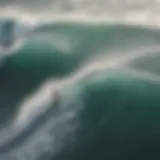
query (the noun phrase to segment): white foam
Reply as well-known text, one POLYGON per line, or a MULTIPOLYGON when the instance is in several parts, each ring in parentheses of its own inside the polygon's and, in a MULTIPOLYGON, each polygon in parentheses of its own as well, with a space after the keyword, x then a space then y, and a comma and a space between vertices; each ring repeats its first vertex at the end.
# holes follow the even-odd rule
POLYGON ((44 2, 40 1, 33 1, 25 3, 23 1, 15 3, 8 4, 4 6, 0 9, 0 15, 4 17, 11 17, 21 21, 22 22, 26 22, 34 25, 41 22, 58 21, 77 21, 98 22, 98 23, 102 22, 121 23, 133 25, 141 25, 151 27, 160 27, 160 23, 159 19, 160 15, 160 3, 156 0, 142 0, 144 1, 136 0, 129 0, 131 1, 121 0, 122 1, 117 0, 113 1, 109 0, 104 1, 100 0, 99 1, 95 0, 69 0, 66 2, 65 0, 57 1, 52 1, 48 1, 44 2), (66 10, 64 6, 70 6, 70 9, 66 10), (34 5, 37 3, 39 5, 34 5))

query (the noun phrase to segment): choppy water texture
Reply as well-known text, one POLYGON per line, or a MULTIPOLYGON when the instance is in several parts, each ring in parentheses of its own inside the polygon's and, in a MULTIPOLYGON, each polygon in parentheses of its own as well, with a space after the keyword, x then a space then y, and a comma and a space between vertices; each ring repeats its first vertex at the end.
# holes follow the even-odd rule
MULTIPOLYGON (((93 23, 88 21, 57 21, 37 24, 35 27, 28 24, 19 24, 19 21, 3 18, 0 22, 0 111, 0 160, 62 160, 135 160, 142 160, 159 159, 160 139, 160 76, 159 62, 160 60, 160 33, 159 28, 135 25, 129 25, 120 23, 98 22, 93 23)), ((12 3, 6 5, 4 1, 3 6, 7 6, 17 7, 12 3)))

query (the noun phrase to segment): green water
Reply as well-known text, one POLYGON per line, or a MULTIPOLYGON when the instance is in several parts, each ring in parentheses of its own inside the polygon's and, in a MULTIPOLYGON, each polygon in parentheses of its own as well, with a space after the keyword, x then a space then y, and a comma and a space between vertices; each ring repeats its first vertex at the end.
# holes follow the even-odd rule
MULTIPOLYGON (((5 59, 5 63, 0 70, 0 112, 2 113, 0 119, 2 129, 14 120, 17 110, 21 107, 20 102, 26 96, 30 95, 45 82, 48 78, 58 79, 58 82, 62 81, 67 84, 66 87, 57 90, 58 98, 55 104, 50 104, 50 109, 56 108, 56 112, 44 113, 47 117, 37 119, 37 125, 31 127, 30 132, 24 133, 23 138, 16 138, 14 145, 10 144, 0 144, 0 158, 7 160, 9 155, 9 157, 22 160, 27 158, 37 160, 41 159, 70 160, 97 160, 101 159, 118 160, 126 160, 159 159, 160 127, 159 129, 160 117, 160 87, 159 78, 155 80, 150 80, 155 76, 159 76, 159 52, 153 47, 158 45, 160 41, 160 31, 152 29, 114 24, 104 24, 72 23, 58 23, 48 24, 40 26, 33 31, 24 43, 22 47, 5 59), (109 63, 110 56, 121 57, 117 59, 125 59, 126 56, 131 56, 138 53, 141 54, 141 50, 152 53, 148 56, 137 56, 130 61, 112 67, 112 69, 102 68, 104 71, 97 71, 92 59, 97 62, 101 59, 106 60, 105 64, 109 63), (50 136, 51 142, 45 142, 50 144, 51 152, 46 151, 41 142, 34 142, 34 137, 38 137, 43 132, 45 132, 44 137, 50 136), (87 70, 88 65, 93 71, 75 81, 68 84, 66 78, 73 79, 73 74, 78 74, 82 69, 87 70), (36 143, 42 145, 40 150, 34 148, 32 152, 26 146, 30 145, 35 147, 36 143), (143 78, 143 71, 151 74, 150 78, 143 78), (51 140, 57 138, 57 134, 60 136, 56 142, 51 140), (125 69, 132 70, 131 72, 124 72, 125 69), (131 73, 134 69, 136 76, 131 73), (52 128, 47 130, 45 126, 52 128), (56 150, 60 143, 61 147, 56 150), (56 116, 58 119, 55 125, 56 116), (67 118, 69 112, 71 115, 67 118)), ((29 121, 30 114, 25 122, 29 121)), ((116 59, 117 63, 121 60, 116 59)), ((49 104, 44 104, 44 107, 49 104)))

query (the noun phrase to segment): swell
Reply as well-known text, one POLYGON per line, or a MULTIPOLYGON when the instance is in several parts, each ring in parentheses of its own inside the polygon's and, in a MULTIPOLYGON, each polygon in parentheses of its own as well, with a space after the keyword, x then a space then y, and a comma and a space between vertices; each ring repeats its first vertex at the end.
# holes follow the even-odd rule
MULTIPOLYGON (((67 23, 54 23, 40 26, 31 30, 23 44, 18 50, 14 50, 14 54, 7 55, 5 62, 0 71, 0 101, 3 117, 9 113, 7 123, 16 122, 18 124, 21 122, 16 121, 22 113, 17 114, 29 96, 42 86, 48 79, 52 78, 53 82, 57 82, 55 86, 48 88, 54 92, 53 97, 48 97, 49 107, 44 104, 44 112, 35 120, 30 119, 30 113, 34 115, 32 109, 26 114, 28 118, 23 123, 26 128, 19 125, 17 131, 17 137, 1 145, 0 152, 1 156, 4 160, 9 158, 22 159, 37 159, 42 154, 38 153, 43 150, 52 157, 61 156, 63 160, 69 157, 79 159, 94 156, 95 160, 101 152, 97 151, 97 155, 93 154, 96 148, 96 143, 100 146, 102 139, 95 143, 95 136, 103 135, 103 140, 109 141, 108 137, 103 134, 107 131, 102 129, 98 134, 96 128, 102 125, 108 128, 108 123, 118 115, 129 108, 126 112, 134 116, 131 112, 132 108, 135 114, 140 114, 138 120, 134 120, 136 126, 142 114, 141 109, 138 113, 138 108, 142 108, 140 104, 146 105, 148 110, 154 109, 151 115, 156 115, 155 111, 159 111, 158 107, 159 101, 159 76, 157 81, 150 80, 145 77, 143 78, 143 73, 139 70, 134 72, 138 79, 134 78, 131 69, 135 70, 135 67, 129 67, 127 63, 138 58, 155 52, 159 53, 158 45, 160 40, 160 35, 159 31, 140 27, 134 27, 116 24, 67 23), (114 69, 97 74, 101 70, 105 70, 110 66, 114 69), (43 145, 36 154, 35 148, 38 144, 43 145), (87 146, 90 146, 92 152, 87 151, 87 146), (88 153, 80 156, 79 149, 84 153, 88 153), (127 74, 123 73, 126 68, 129 69, 127 74), (58 123, 54 125, 55 120, 58 116, 58 123), (61 144, 59 150, 54 146, 61 144), (111 61, 117 65, 108 65, 111 61), (50 99, 57 101, 57 106, 50 99), (146 100, 139 97, 147 96, 146 100), (80 74, 80 78, 73 78, 80 74), (84 69, 86 74, 81 74, 84 69), (125 87, 126 81, 129 88, 125 87), (67 156, 62 157, 67 151, 67 156), (113 104, 113 110, 109 110, 113 104), (57 92, 58 98, 54 97, 57 92), (104 62, 97 62, 102 59, 104 62), (148 97, 150 93, 153 97, 148 97), (71 100, 66 99, 71 96, 71 100), (137 98, 137 102, 132 101, 137 98), (157 102, 154 106, 152 102, 157 102), (28 154, 23 155, 24 151, 28 154), (71 144, 71 150, 68 149, 71 144), (56 138, 59 133, 60 137, 56 138), (93 149, 91 145, 93 141, 93 149), (113 71, 118 69, 118 72, 113 71), (48 138, 46 141, 44 137, 48 138), (69 117, 67 120, 64 118, 69 117), (72 155, 71 151, 74 151, 72 155)), ((117 157, 110 152, 113 147, 106 153, 101 154, 108 158, 113 157, 116 159, 122 153, 124 154, 124 148, 117 152, 117 157)), ((6 122, 2 121, 2 131, 9 126, 6 122)), ((130 136, 133 139, 133 133, 139 132, 134 128, 130 136)), ((35 114, 41 109, 37 105, 37 110, 34 110, 35 114)), ((148 118, 151 123, 148 112, 144 117, 148 118)), ((119 132, 117 125, 115 125, 115 131, 119 132)), ((125 142, 125 146, 128 146, 124 136, 122 136, 125 142)), ((144 130, 147 131, 152 127, 150 126, 144 130)), ((122 120, 121 125, 126 124, 122 120)), ((157 142, 159 142, 159 136, 157 136, 157 142)), ((160 132, 155 129, 155 133, 160 132)), ((107 150, 109 147, 110 142, 107 146, 107 150)), ((125 113, 127 122, 128 119, 125 113)), ((121 140, 117 139, 118 143, 121 140)), ((109 128, 112 128, 110 124, 109 128)))

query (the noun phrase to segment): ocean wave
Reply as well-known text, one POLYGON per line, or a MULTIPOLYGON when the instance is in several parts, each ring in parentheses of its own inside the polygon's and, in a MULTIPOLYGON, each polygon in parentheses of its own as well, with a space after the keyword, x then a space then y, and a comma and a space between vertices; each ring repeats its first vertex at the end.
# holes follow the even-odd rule
MULTIPOLYGON (((0 99, 1 111, 0 124, 1 128, 0 137, 0 159, 6 160, 10 159, 23 160, 28 159, 32 160, 49 159, 61 160, 70 159, 112 159, 116 160, 123 159, 145 159, 159 155, 159 130, 158 126, 159 118, 159 89, 160 85, 159 70, 159 51, 160 33, 158 29, 152 29, 147 27, 131 26, 123 24, 75 22, 63 21, 65 22, 55 22, 29 27, 17 23, 16 27, 21 26, 21 35, 18 28, 11 27, 11 31, 5 35, 9 37, 12 32, 14 36, 13 42, 5 51, 1 50, 2 60, 3 63, 0 69, 0 99), (21 45, 14 49, 14 44, 21 40, 21 45)), ((2 26, 0 33, 4 31, 2 26)), ((3 34, 0 38, 3 41, 3 34)))

